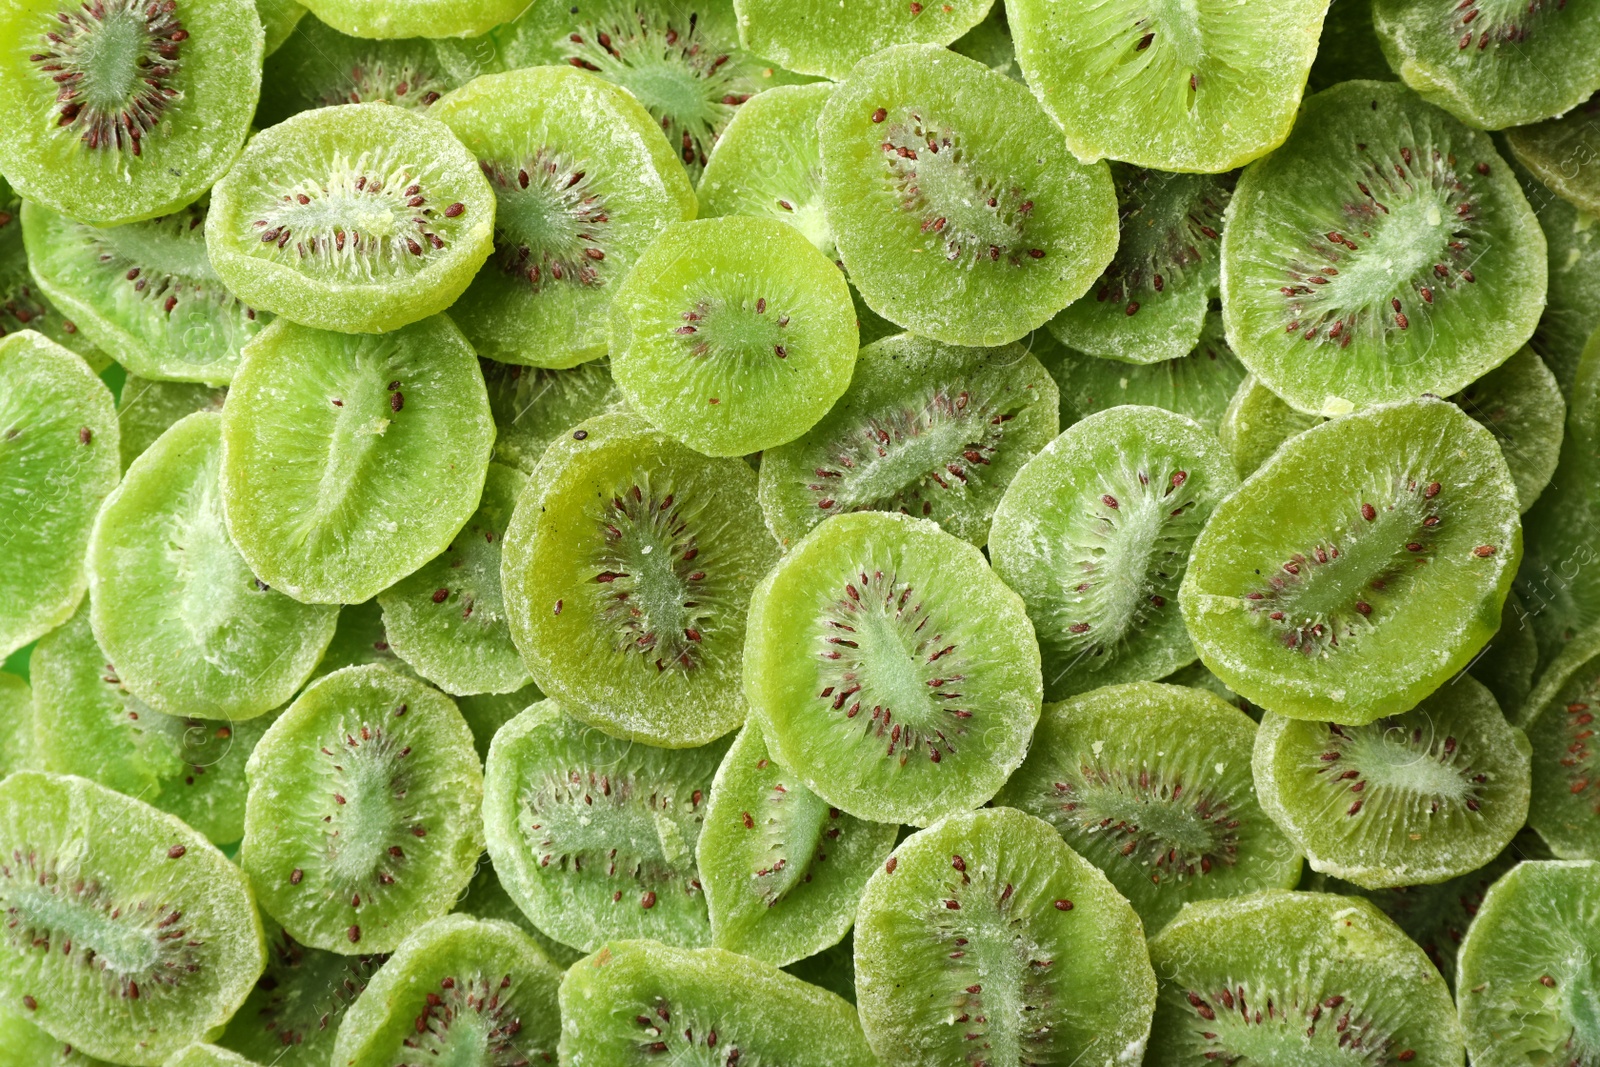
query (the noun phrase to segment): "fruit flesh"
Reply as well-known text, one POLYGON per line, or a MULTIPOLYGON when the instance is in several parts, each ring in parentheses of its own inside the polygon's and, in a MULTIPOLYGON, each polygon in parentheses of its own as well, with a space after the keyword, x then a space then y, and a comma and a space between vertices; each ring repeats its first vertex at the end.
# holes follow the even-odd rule
POLYGON ((966 0, 938 5, 909 5, 893 0, 867 0, 835 8, 829 5, 801 6, 777 0, 736 0, 741 40, 755 53, 768 56, 790 70, 839 80, 848 77, 856 62, 887 46, 914 43, 951 44, 985 18, 993 0, 966 0))

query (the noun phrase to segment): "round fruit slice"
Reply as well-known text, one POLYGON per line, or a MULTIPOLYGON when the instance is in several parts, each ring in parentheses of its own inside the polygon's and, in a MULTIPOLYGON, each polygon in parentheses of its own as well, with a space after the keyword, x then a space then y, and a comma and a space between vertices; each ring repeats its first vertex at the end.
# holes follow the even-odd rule
POLYGON ((940 4, 909 4, 899 0, 865 0, 845 5, 821 4, 797 4, 783 0, 735 0, 741 41, 755 53, 769 57, 792 71, 840 80, 848 77, 858 61, 888 46, 906 44, 950 45, 983 20, 993 0, 956 0, 940 4))
POLYGON ((978 62, 933 45, 905 45, 885 50, 860 63, 827 103, 820 122, 824 202, 843 262, 870 308, 914 333, 958 345, 991 346, 1017 340, 1080 296, 1111 260, 1117 244, 1116 201, 1108 167, 1078 163, 1060 132, 1026 88, 978 62))
POLYGON ((1058 699, 1106 684, 1159 679, 1196 658, 1175 601, 1193 545, 1215 507, 1238 486, 1232 463, 1218 441, 1188 418, 1152 407, 1127 406, 1110 409, 1076 423, 1025 465, 1007 489, 996 510, 989 551, 997 574, 1022 596, 1040 642, 1047 697, 1058 699))
POLYGON ((1219 506, 1195 543, 1179 598, 1189 635, 1205 664, 1231 688, 1253 702, 1289 717, 1356 725, 1408 711, 1463 668, 1494 633, 1522 550, 1516 491, 1494 436, 1447 401, 1423 400, 1386 405, 1316 426, 1291 439, 1229 499, 1219 506))
POLYGON ((392 330, 444 310, 463 292, 492 249, 495 198, 474 157, 441 122, 405 109, 378 103, 312 110, 295 116, 257 135, 228 174, 215 185, 205 226, 206 242, 214 269, 231 292, 253 307, 269 310, 305 325, 346 332, 373 333, 392 330))
POLYGON ((359 604, 444 552, 480 501, 494 435, 483 379, 471 347, 447 317, 439 315, 378 337, 320 331, 281 320, 249 346, 223 409, 222 494, 229 532, 251 570, 266 584, 306 603, 359 604))
POLYGON ((74 322, 58 311, 41 290, 30 272, 22 225, 23 202, 0 175, 0 337, 25 329, 35 330, 58 344, 78 352, 96 372, 104 369, 111 361, 81 334, 74 322))
POLYGON ((622 411, 626 404, 604 360, 586 363, 567 369, 550 369, 500 364, 485 360, 481 362, 497 432, 493 459, 530 475, 550 443, 590 417, 622 411))
POLYGON ((959 1062, 1001 1064, 1108 1064, 1137 1061, 1143 1052, 1157 992, 1138 917, 1097 868, 1071 850, 1045 822, 1004 807, 954 815, 906 839, 868 884, 860 904, 856 928, 856 980, 863 1030, 885 1067, 932 1067, 959 1062))
POLYGON ((800 439, 762 453, 760 497, 770 530, 787 547, 829 516, 854 511, 892 511, 932 519, 949 533, 980 546, 987 542, 993 511, 1016 472, 1057 434, 1058 395, 1055 383, 1040 363, 1017 344, 987 349, 962 348, 901 333, 863 348, 848 390, 823 419, 800 439))
POLYGON ((313 16, 300 19, 280 50, 270 56, 264 66, 261 104, 255 121, 265 129, 307 109, 380 101, 423 112, 463 81, 440 53, 435 41, 423 38, 387 39, 354 38, 340 33, 313 16))
POLYGON ((1447 986, 1424 952, 1369 901, 1330 894, 1266 891, 1245 897, 1193 903, 1149 942, 1150 956, 1161 981, 1147 1065, 1167 1067, 1213 1062, 1410 1064, 1414 1067, 1459 1067, 1463 1060, 1462 1036, 1447 986))
POLYGON ((1377 402, 1456 392, 1505 360, 1530 338, 1539 317, 1547 284, 1545 241, 1527 201, 1488 137, 1467 128, 1395 83, 1350 82, 1309 98, 1303 119, 1280 151, 1246 171, 1238 183, 1222 245, 1223 312, 1232 349, 1260 381, 1300 411, 1334 415, 1377 402))
POLYGON ((1541 182, 1588 214, 1600 213, 1600 129, 1596 129, 1596 117, 1600 112, 1600 93, 1560 118, 1505 131, 1505 142, 1517 159, 1541 182))
POLYGON ((497 733, 488 758, 483 815, 489 850, 506 891, 538 928, 560 941, 590 952, 614 938, 647 936, 673 944, 706 945, 711 939, 705 896, 696 868, 695 852, 714 776, 728 746, 725 741, 694 749, 666 750, 614 738, 565 716, 553 700, 533 705, 497 733))
POLYGON ((1519 180, 1546 237, 1548 285, 1546 305, 1530 344, 1555 375, 1565 394, 1570 392, 1585 345, 1600 323, 1600 231, 1591 215, 1582 211, 1531 176, 1512 155, 1507 161, 1519 180))
POLYGON ((86 1054, 140 1067, 156 1067, 171 1053, 221 1026, 243 1001, 264 967, 263 935, 244 876, 217 849, 176 818, 81 778, 23 771, 0 781, 0 907, 8 916, 5 935, 0 941, 0 989, 7 1005, 24 1007, 29 1021, 86 1054))
POLYGON ((1596 744, 1594 722, 1600 711, 1600 627, 1591 627, 1573 638, 1544 670, 1520 717, 1532 746, 1533 791, 1528 820, 1557 856, 1571 859, 1600 857, 1600 744, 1596 744))
POLYGON ((560 701, 566 712, 613 735, 673 748, 702 745, 737 728, 747 714, 740 678, 750 593, 778 556, 778 545, 765 533, 756 496, 756 476, 742 460, 704 458, 631 415, 607 415, 588 420, 553 443, 522 496, 507 530, 501 578, 513 637, 540 689, 560 701))
POLYGON ((0 136, 0 168, 21 195, 91 224, 114 225, 170 213, 195 201, 231 166, 244 140, 259 96, 264 33, 251 0, 186 0, 150 4, 141 0, 106 0, 86 5, 68 0, 10 0, 0 8, 0 39, 8 43, 0 57, 0 113, 8 117, 0 136))
POLYGON ((477 159, 496 196, 494 256, 450 311, 479 354, 501 362, 567 368, 607 353, 607 310, 625 275, 667 224, 695 217, 695 194, 654 119, 628 91, 573 67, 539 67, 482 76, 440 101, 430 113, 448 125, 477 159))
POLYGON ((120 477, 118 426, 112 394, 80 357, 30 330, 0 339, 0 530, 5 531, 4 551, 0 551, 0 655, 7 656, 71 617, 88 585, 84 556, 95 514, 120 477))
POLYGON ((154 381, 128 374, 119 392, 117 414, 120 427, 120 452, 124 471, 176 422, 190 414, 202 411, 220 412, 226 397, 226 388, 210 386, 198 383, 154 381))
POLYGON ((1293 888, 1301 874, 1300 852, 1258 804, 1249 764, 1257 728, 1245 714, 1213 694, 1176 685, 1140 683, 1102 688, 1044 710, 1029 757, 997 795, 996 803, 1023 810, 1053 825, 1071 847, 1101 870, 1137 911, 1147 930, 1160 930, 1187 901, 1235 895, 1265 888, 1293 888))
POLYGON ((239 863, 249 875, 260 907, 304 945, 352 955, 393 950, 416 924, 448 912, 469 881, 483 846, 479 816, 483 778, 470 730, 450 700, 424 684, 374 665, 346 668, 315 682, 281 715, 255 749, 246 768, 250 789, 239 863))
POLYGON ((921 825, 986 802, 1022 761, 1041 706, 1039 654, 1022 602, 989 568, 979 550, 920 518, 867 511, 829 519, 792 548, 756 590, 750 605, 749 642, 744 663, 746 696, 774 757, 829 803, 861 819, 921 825))
POLYGON ((1251 374, 1240 383, 1218 427, 1218 438, 1232 454, 1241 480, 1253 473, 1275 453, 1280 445, 1297 434, 1323 422, 1322 417, 1296 411, 1251 374))

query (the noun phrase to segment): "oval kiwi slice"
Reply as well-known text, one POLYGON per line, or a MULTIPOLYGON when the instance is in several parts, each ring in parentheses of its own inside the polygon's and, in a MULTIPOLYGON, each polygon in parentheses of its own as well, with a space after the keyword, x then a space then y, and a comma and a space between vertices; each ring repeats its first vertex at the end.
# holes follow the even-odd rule
POLYGON ((303 112, 257 135, 228 174, 215 185, 204 229, 212 265, 229 290, 253 307, 269 310, 302 324, 330 330, 373 333, 395 329, 444 310, 458 298, 492 250, 495 198, 474 157, 441 122, 408 110, 374 102, 303 112))
POLYGON ((1528 820, 1557 856, 1571 859, 1600 857, 1600 747, 1595 740, 1594 720, 1600 713, 1600 627, 1592 626, 1574 637, 1546 667, 1520 716, 1532 745, 1533 791, 1528 820))
POLYGON ((862 819, 920 825, 985 802, 1022 761, 1040 709, 1039 652, 1021 600, 991 571, 978 549, 943 532, 933 522, 892 513, 864 512, 830 518, 795 545, 758 587, 752 599, 744 669, 746 698, 775 758, 831 804, 862 819))
POLYGON ((588 418, 598 415, 623 411, 626 405, 605 361, 588 362, 569 369, 551 369, 501 364, 485 360, 481 362, 497 432, 493 460, 531 474, 550 443, 588 418))
POLYGON ((1493 435, 1453 405, 1435 399, 1385 405, 1325 423, 1295 436, 1216 510, 1195 544, 1179 598, 1188 632, 1201 658, 1228 686, 1258 705, 1290 717, 1358 725, 1409 710, 1463 668, 1496 630, 1522 548, 1516 490, 1493 435))
POLYGON ((1106 684, 1162 678, 1196 657, 1175 602, 1192 546, 1214 508, 1238 486, 1232 464, 1218 441, 1188 418, 1152 407, 1127 406, 1110 409, 1076 423, 1025 465, 1009 486, 996 511, 989 549, 997 574, 1022 596, 1041 644, 1046 695, 1054 700, 1106 684))
POLYGON ((862 0, 842 6, 827 4, 799 5, 779 0, 735 0, 741 41, 754 52, 767 56, 793 71, 840 80, 849 77, 856 62, 888 46, 906 44, 950 45, 983 20, 993 0, 956 0, 936 5, 910 4, 897 0, 862 0))
POLYGON ((1507 130, 1504 135, 1506 144, 1519 162, 1541 182, 1587 214, 1600 213, 1600 129, 1596 129, 1596 117, 1600 112, 1600 93, 1560 118, 1507 130))
POLYGON ((449 911, 469 880, 483 847, 479 810, 483 778, 470 731, 453 702, 430 687, 375 665, 345 668, 312 684, 275 722, 253 752, 246 769, 250 785, 239 863, 250 877, 260 907, 304 945, 353 955, 394 949, 414 925, 449 911))
POLYGON ((305 110, 355 103, 382 101, 422 112, 463 81, 439 50, 435 41, 423 38, 379 39, 349 37, 312 16, 300 19, 279 50, 270 55, 263 67, 262 99, 255 122, 264 129, 305 110))
POLYGON ((1143 1051, 1157 992, 1138 917, 1097 868, 1071 850, 1046 823, 1013 809, 1002 807, 954 815, 907 838, 872 878, 860 902, 855 934, 858 1004, 869 1043, 885 1067, 933 1067, 948 1064, 1108 1064, 1137 1061, 1143 1051))
POLYGON ((264 582, 306 603, 360 603, 441 554, 478 506, 495 433, 481 372, 471 347, 449 319, 442 314, 378 337, 314 330, 281 320, 248 347, 223 409, 222 494, 229 532, 252 571, 264 582))
POLYGON ((155 381, 128 374, 119 392, 117 412, 120 429, 119 447, 124 470, 175 423, 187 415, 201 411, 220 411, 226 398, 226 388, 210 386, 199 383, 155 381))
POLYGON ((23 771, 0 782, 0 906, 8 916, 6 935, 0 939, 0 989, 9 1005, 23 1005, 30 1021, 89 1055, 139 1067, 159 1066, 169 1054, 225 1023, 246 996, 264 966, 263 935, 244 876, 215 847, 176 818, 81 778, 23 771))

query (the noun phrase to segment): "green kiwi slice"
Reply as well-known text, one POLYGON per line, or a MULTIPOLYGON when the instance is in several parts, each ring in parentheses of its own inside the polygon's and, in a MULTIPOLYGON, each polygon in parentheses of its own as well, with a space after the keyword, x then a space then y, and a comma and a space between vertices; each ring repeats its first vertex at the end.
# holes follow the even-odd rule
POLYGON ((1009 807, 955 814, 905 840, 871 879, 860 903, 855 932, 856 983, 863 1030, 884 1067, 931 1067, 943 1064, 1108 1064, 1137 1062, 1144 1050, 1157 990, 1138 917, 1101 871, 1068 847, 1048 824, 1009 807))
POLYGON ((1541 182, 1587 214, 1600 213, 1600 128, 1596 128, 1596 116, 1600 111, 1600 93, 1560 117, 1532 125, 1517 127, 1504 132, 1505 141, 1519 162, 1541 182))
POLYGON ((1205 667, 1202 662, 1197 661, 1162 679, 1167 684, 1184 686, 1213 694, 1243 712, 1253 721, 1258 723, 1264 713, 1262 709, 1235 693, 1205 667))
POLYGON ((854 922, 856 904, 872 872, 894 847, 898 828, 893 824, 866 822, 835 809, 772 759, 758 727, 747 726, 732 744, 716 774, 697 847, 697 864, 709 911, 713 945, 783 966, 835 945, 854 922))
POLYGON ((346 36, 313 16, 302 18, 284 40, 282 48, 270 56, 264 65, 261 103, 255 120, 258 126, 266 128, 308 109, 380 101, 423 112, 461 82, 432 39, 420 38, 378 40, 346 36))
POLYGON ((1585 345, 1600 323, 1600 227, 1594 215, 1582 211, 1533 177, 1509 151, 1504 156, 1519 180, 1547 239, 1548 292, 1545 308, 1530 344, 1556 377, 1565 395, 1570 393, 1585 345))
POLYGON ((627 406, 604 361, 595 361, 564 369, 537 368, 480 360, 497 431, 493 460, 531 475, 549 443, 590 417, 622 411, 627 406))
POLYGON ((118 482, 120 471, 117 417, 111 392, 79 356, 31 330, 0 338, 0 530, 6 531, 5 551, 0 552, 0 655, 7 656, 70 618, 89 585, 83 558, 97 510, 118 482))
POLYGON ((261 24, 251 0, 175 0, 172 5, 116 0, 86 6, 67 0, 19 0, 0 10, 0 39, 9 43, 0 57, 0 113, 9 116, 0 138, 0 170, 22 196, 89 223, 115 225, 168 214, 195 201, 230 167, 244 142, 259 93, 264 42, 261 24))
POLYGON ((1496 630, 1522 550, 1516 490, 1493 434, 1446 401, 1426 399, 1379 406, 1316 426, 1289 440, 1215 512, 1196 541, 1179 597, 1188 634, 1203 661, 1226 685, 1253 702, 1289 717, 1357 725, 1408 711, 1463 668, 1496 630))
POLYGON ((517 504, 502 550, 502 584, 513 638, 540 690, 560 701, 564 711, 615 736, 671 747, 699 746, 736 728, 745 720, 746 706, 740 682, 749 598, 756 584, 778 556, 778 546, 765 531, 756 497, 756 475, 742 460, 701 456, 632 415, 604 415, 585 421, 552 444, 517 504))
POLYGON ((1187 901, 1229 896, 1267 888, 1294 888, 1301 875, 1300 851, 1261 808, 1251 776, 1251 755, 1257 729, 1248 717, 1218 696, 1197 689, 1147 682, 1105 687, 1044 709, 1029 757, 995 797, 995 803, 1022 810, 1052 824, 1071 848, 1099 868, 1136 909, 1147 930, 1160 930, 1187 901))
POLYGON ((85 1054, 139 1067, 155 1067, 171 1053, 224 1024, 244 999, 264 966, 263 935, 244 876, 212 845, 178 819, 81 778, 22 771, 0 783, 0 905, 9 917, 0 948, 0 991, 8 1008, 23 1007, 28 1021, 85 1054))
POLYGON ((1529 861, 1521 863, 1490 887, 1462 945, 1458 959, 1458 1000, 1468 1053, 1475 1067, 1522 1067, 1529 1064, 1587 1065, 1600 1056, 1600 1027, 1593 1012, 1600 995, 1593 961, 1600 951, 1600 862, 1529 861))
POLYGON ((464 37, 483 33, 517 16, 524 8, 523 0, 412 0, 399 4, 378 0, 311 0, 305 6, 321 21, 341 32, 355 37, 384 39, 421 37, 440 38, 464 37))
POLYGON ((486 758, 489 746, 498 730, 522 711, 544 698, 542 692, 532 682, 510 693, 491 693, 464 695, 456 698, 458 707, 473 733, 475 746, 480 758, 486 758))
POLYGON ((1325 16, 1315 58, 1308 79, 1307 88, 1315 93, 1346 80, 1391 80, 1395 78, 1383 53, 1374 28, 1371 0, 1331 0, 1325 16))
POLYGON ((1500 365, 1452 396, 1451 400, 1495 435, 1518 491, 1519 507, 1524 514, 1533 505, 1551 479, 1557 465, 1567 408, 1554 375, 1532 349, 1526 346, 1500 365))
POLYGON ((1111 260, 1117 244, 1116 199, 1108 167, 1078 163, 1060 132, 1027 88, 977 62, 934 45, 901 45, 864 59, 825 105, 819 125, 823 173, 823 199, 841 259, 870 308, 912 332, 952 344, 990 347, 1020 339, 1081 295, 1111 260))
POLYGON ((452 915, 430 920, 410 934, 368 984, 342 1020, 329 1062, 347 1067, 385 1067, 404 1062, 507 1064, 553 1061, 561 1028, 556 994, 561 975, 530 938, 510 923, 452 915))
POLYGON ((798 961, 784 968, 786 972, 810 984, 832 992, 854 1005, 856 1000, 853 954, 854 950, 853 937, 849 933, 840 942, 818 953, 798 961))
POLYGON ((30 1021, 26 1009, 20 1005, 14 1007, 0 1005, 0 1067, 113 1067, 104 1061, 88 1056, 77 1050, 68 1042, 58 1040, 30 1021))
POLYGON ((456 906, 456 913, 467 914, 480 919, 494 919, 513 924, 534 940, 547 958, 562 971, 583 956, 583 952, 556 940, 538 929, 506 892, 487 854, 484 855, 466 892, 456 906))
POLYGON ((1238 385, 1217 427, 1218 438, 1232 455, 1240 479, 1247 478, 1269 459, 1286 440, 1323 421, 1322 417, 1296 411, 1252 375, 1247 375, 1238 385))
POLYGON ((1065 129, 1068 144, 1081 159, 1110 158, 1164 171, 1222 173, 1276 149, 1291 129, 1316 49, 1328 0, 1288 0, 1245 12, 1233 6, 1208 4, 1170 8, 1130 3, 1100 4, 1084 0, 1013 0, 1007 8, 1021 70, 1053 119, 1065 129))
POLYGON ((1519 717, 1527 729, 1533 752, 1533 791, 1528 820, 1556 856, 1569 859, 1600 858, 1600 745, 1596 745, 1594 721, 1600 712, 1600 627, 1592 626, 1574 637, 1547 666, 1519 717))
POLYGON ((780 0, 735 0, 741 42, 755 53, 767 56, 792 71, 840 80, 847 78, 858 61, 888 46, 908 44, 950 45, 980 23, 988 13, 993 0, 952 0, 942 3, 908 3, 903 0, 870 0, 842 5, 798 5, 780 0))
POLYGON ((537 927, 559 941, 590 952, 614 938, 648 936, 664 942, 694 946, 710 944, 712 933, 695 856, 713 780, 729 744, 726 740, 691 749, 663 749, 614 738, 567 716, 553 700, 532 706, 497 732, 488 757, 483 815, 490 853, 505 890, 537 927))
POLYGON ((252 307, 268 310, 305 325, 346 332, 374 333, 396 329, 444 310, 461 295, 492 250, 496 198, 470 151, 438 120, 404 108, 376 103, 307 110, 255 136, 233 168, 214 186, 204 231, 212 266, 229 291, 252 307))
POLYGON ((640 257, 615 294, 610 307, 611 371, 633 409, 698 451, 713 456, 738 456, 793 441, 823 417, 849 385, 859 345, 856 320, 844 276, 795 228, 769 218, 727 217, 670 224, 640 257))
POLYGON ((156 381, 128 374, 120 391, 117 409, 120 432, 119 446, 124 471, 176 422, 190 414, 202 411, 220 412, 226 397, 226 388, 199 383, 156 381))
POLYGON ((253 751, 245 771, 250 785, 239 863, 250 877, 259 906, 303 945, 352 955, 393 951, 413 926, 449 911, 471 877, 483 845, 479 814, 483 776, 469 729, 451 700, 428 686, 375 665, 346 668, 316 681, 280 716, 253 751))
POLYGON ((716 948, 677 948, 645 940, 615 941, 574 964, 564 976, 559 991, 562 1028, 559 1062, 570 1067, 617 1067, 656 1060, 720 1065, 783 1063, 787 1067, 871 1067, 875 1061, 863 1037, 854 1007, 838 996, 793 977, 764 962, 716 948))
POLYGON ((1011 35, 1002 0, 995 0, 985 18, 950 46, 951 50, 979 61, 991 68, 1019 82, 1024 80, 1017 62, 1011 35))
POLYGON ((38 761, 34 740, 34 713, 32 693, 28 680, 8 672, 0 672, 0 780, 12 772, 27 769, 35 769, 38 761))
POLYGON ((0 337, 25 329, 35 330, 56 343, 77 352, 98 372, 111 362, 78 329, 77 324, 56 309, 30 273, 22 226, 23 202, 0 175, 0 337))
POLYGON ((345 667, 370 664, 379 664, 399 674, 416 676, 415 671, 392 650, 383 622, 381 608, 376 599, 341 607, 334 637, 312 676, 315 680, 345 667))
POLYGON ((1044 657, 1045 694, 1054 700, 1103 685, 1161 678, 1196 658, 1176 601, 1192 547, 1212 512, 1238 485, 1231 460, 1215 437, 1184 416, 1152 407, 1128 406, 1109 409, 1076 423, 1025 465, 1007 489, 997 508, 990 538, 990 554, 997 574, 1023 597, 1044 657))
POLYGON ((447 316, 438 315, 380 336, 333 333, 279 321, 248 346, 222 412, 222 492, 229 533, 252 571, 265 583, 303 602, 355 604, 368 599, 442 553, 478 507, 495 433, 479 365, 471 347, 447 316))
POLYGON ((1495 635, 1470 664, 1469 673, 1489 689, 1506 718, 1517 725, 1526 726, 1528 710, 1523 707, 1531 692, 1539 666, 1539 648, 1530 617, 1514 588, 1503 606, 1500 626, 1495 635))
POLYGON ((1000 581, 977 548, 946 533, 931 521, 895 513, 865 512, 832 517, 797 543, 762 582, 752 598, 744 670, 746 696, 773 756, 827 802, 861 819, 921 825, 986 802, 1022 761, 1041 706, 1039 654, 1021 599, 1000 581))
POLYGON ((1270 890, 1239 898, 1193 903, 1150 941, 1149 950, 1160 984, 1147 1067, 1211 1063, 1359 1064, 1458 1067, 1463 1063, 1462 1034, 1446 984, 1425 953, 1368 900, 1331 894, 1270 890))
POLYGON ((980 546, 988 541, 990 520, 1003 492, 1022 466, 1057 435, 1058 393, 1054 380, 1037 359, 1015 344, 992 348, 962 348, 902 333, 862 348, 849 389, 821 421, 798 440, 763 452, 759 494, 769 528, 783 545, 789 546, 831 515, 864 510, 893 511, 929 518, 954 535, 980 546))
POLYGON ((269 57, 280 49, 307 13, 306 9, 294 0, 253 0, 264 31, 264 54, 269 57))

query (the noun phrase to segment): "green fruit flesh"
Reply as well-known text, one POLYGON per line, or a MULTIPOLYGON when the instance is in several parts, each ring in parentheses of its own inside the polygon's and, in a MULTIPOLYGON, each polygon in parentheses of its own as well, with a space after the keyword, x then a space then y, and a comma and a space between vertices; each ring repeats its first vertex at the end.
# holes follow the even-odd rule
POLYGON ((117 410, 120 429, 120 452, 124 470, 153 444, 168 428, 187 415, 201 411, 221 411, 227 390, 198 383, 154 381, 128 375, 120 391, 117 410))
POLYGON ((28 1019, 26 1009, 19 1006, 14 1011, 10 1008, 0 1008, 0 1067, 112 1067, 104 1061, 88 1056, 77 1050, 70 1043, 57 1040, 28 1019))
POLYGON ((1600 211, 1600 131, 1595 128, 1596 113, 1600 111, 1600 93, 1561 117, 1530 126, 1508 130, 1505 135, 1506 142, 1518 160, 1542 182, 1584 212, 1592 215, 1600 211))
POLYGON ((1528 710, 1524 706, 1533 687, 1539 664, 1539 648, 1528 612, 1514 591, 1506 597, 1499 630, 1468 668, 1472 676, 1490 690, 1506 718, 1517 725, 1526 725, 1528 710))
POLYGON ((1322 421, 1321 417, 1296 411, 1252 376, 1247 376, 1239 385, 1218 427, 1219 439, 1232 454, 1239 476, 1245 479, 1270 458, 1286 440, 1322 421))
POLYGON ((1570 859, 1600 859, 1600 753, 1595 745, 1593 723, 1600 706, 1600 630, 1592 628, 1576 636, 1547 667, 1525 706, 1523 718, 1533 750, 1533 791, 1528 820, 1557 856, 1570 859))
POLYGON ((1548 292, 1546 306, 1530 343, 1554 374, 1564 393, 1571 391, 1585 345, 1600 323, 1600 227, 1594 215, 1588 214, 1535 179, 1512 156, 1508 160, 1518 178, 1547 239, 1548 292))
POLYGON ((467 914, 480 919, 497 919, 514 925, 534 940, 547 958, 560 969, 564 969, 585 955, 582 951, 558 941, 538 929, 506 892, 487 854, 480 861, 479 868, 466 893, 457 904, 456 913, 467 914))
POLYGON ((473 733, 475 746, 480 758, 486 758, 490 743, 500 728, 531 705, 543 699, 543 694, 532 682, 513 692, 476 694, 457 697, 458 707, 473 733))
POLYGON ((1567 409, 1555 377, 1531 348, 1524 348, 1450 399, 1493 433, 1506 460, 1518 493, 1520 510, 1526 512, 1539 497, 1556 469, 1567 409))
POLYGON ((34 710, 32 692, 28 681, 10 672, 0 672, 0 779, 17 770, 36 769, 38 761, 34 740, 34 710))
POLYGON ((985 18, 993 0, 963 0, 935 5, 909 4, 896 0, 870 0, 839 6, 825 4, 802 5, 776 0, 736 0, 741 39, 753 52, 767 56, 791 70, 838 80, 849 76, 856 62, 886 47, 905 44, 950 45, 985 18))
POLYGON ((461 83, 433 41, 419 38, 378 40, 346 36, 312 16, 300 19, 280 48, 264 64, 262 100, 255 122, 264 129, 303 111, 315 108, 382 101, 422 112, 461 83))
POLYGON ((23 202, 0 175, 0 337, 26 329, 37 331, 56 343, 79 353, 98 372, 109 362, 78 329, 76 323, 55 308, 30 273, 21 221, 23 202))
POLYGON ((1311 92, 1318 92, 1344 80, 1391 80, 1395 77, 1384 56, 1373 25, 1371 0, 1332 0, 1328 7, 1307 87, 1311 92))
POLYGON ((463 37, 484 32, 515 17, 524 9, 521 0, 410 0, 403 4, 386 3, 382 0, 312 0, 307 6, 319 19, 343 33, 362 38, 463 37))
POLYGON ((550 443, 590 417, 622 411, 626 404, 604 361, 590 362, 568 369, 533 368, 481 361, 497 431, 494 460, 531 474, 550 443))

